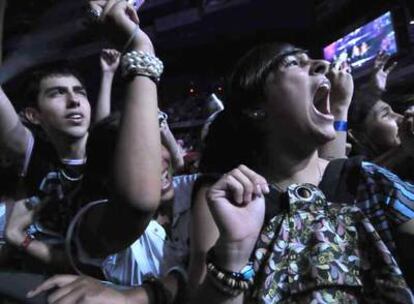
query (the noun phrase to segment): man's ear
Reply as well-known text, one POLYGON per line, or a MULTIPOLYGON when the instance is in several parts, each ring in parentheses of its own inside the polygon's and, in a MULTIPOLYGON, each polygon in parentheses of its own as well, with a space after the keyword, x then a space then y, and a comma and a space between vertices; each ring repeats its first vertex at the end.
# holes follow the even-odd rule
POLYGON ((28 107, 23 110, 23 111, 25 118, 31 123, 35 125, 40 125, 40 114, 38 110, 32 107, 28 107))

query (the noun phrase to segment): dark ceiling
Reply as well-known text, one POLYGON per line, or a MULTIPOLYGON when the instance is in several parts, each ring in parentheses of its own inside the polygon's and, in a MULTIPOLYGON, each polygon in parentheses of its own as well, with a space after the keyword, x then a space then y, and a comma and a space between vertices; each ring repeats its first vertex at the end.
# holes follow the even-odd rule
MULTIPOLYGON (((224 74, 239 56, 254 44, 261 41, 276 40, 286 40, 306 47, 318 55, 321 46, 332 41, 352 27, 373 17, 386 9, 398 7, 402 10, 409 6, 414 13, 414 1, 410 0, 218 0, 208 0, 216 6, 204 7, 205 0, 147 0, 140 12, 141 23, 152 37, 157 48, 159 56, 165 61, 167 68, 166 78, 178 83, 191 75, 196 78, 214 78, 224 74)), ((84 24, 82 4, 85 0, 8 0, 6 11, 4 39, 5 60, 0 70, 0 82, 5 82, 34 64, 66 59, 79 61, 81 68, 87 71, 98 69, 97 52, 105 45, 94 31, 88 30, 84 24)), ((96 79, 91 81, 96 85, 96 79)))

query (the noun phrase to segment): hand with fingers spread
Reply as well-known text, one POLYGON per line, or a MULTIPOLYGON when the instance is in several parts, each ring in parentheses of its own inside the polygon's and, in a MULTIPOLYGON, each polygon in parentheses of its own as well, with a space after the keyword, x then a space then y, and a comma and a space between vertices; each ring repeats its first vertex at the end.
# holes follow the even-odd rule
POLYGON ((381 93, 386 90, 387 80, 388 76, 398 63, 394 62, 390 64, 388 64, 390 57, 386 52, 380 51, 375 59, 373 72, 371 80, 371 87, 375 92, 381 93))
POLYGON ((246 264, 254 247, 264 221, 265 201, 263 195, 269 193, 267 182, 264 178, 245 166, 241 165, 224 176, 210 188, 207 194, 207 199, 211 212, 220 232, 220 236, 218 241, 214 247, 215 255, 220 260, 215 262, 220 265, 225 269, 236 271, 240 271, 242 267, 246 264))
POLYGON ((399 128, 399 136, 401 141, 401 145, 404 151, 408 156, 413 157, 414 155, 414 111, 410 110, 409 110, 404 113, 404 117, 402 122, 400 123, 399 128))
POLYGON ((119 65, 120 61, 120 54, 117 50, 113 49, 104 49, 101 51, 100 60, 101 68, 104 74, 105 73, 109 73, 114 74, 116 71, 119 65))
POLYGON ((347 115, 348 111, 352 98, 354 90, 354 85, 353 78, 349 71, 349 68, 338 62, 333 62, 327 75, 327 76, 331 83, 330 103, 331 109, 332 114, 335 116, 335 120, 347 120, 347 115))
POLYGON ((34 289, 27 294, 27 298, 32 298, 43 292, 54 290, 48 297, 48 304, 55 304, 62 303, 71 304, 100 304, 105 303, 122 304, 127 303, 126 297, 121 293, 112 288, 105 286, 101 282, 90 277, 77 276, 73 275, 57 275, 50 278, 34 289))
POLYGON ((124 48, 127 47, 135 50, 139 50, 151 53, 153 53, 154 49, 151 41, 147 35, 139 28, 139 19, 136 11, 133 5, 126 1, 120 0, 89 0, 88 3, 90 8, 99 15, 98 22, 104 25, 107 35, 117 47, 120 51, 125 51, 124 48))

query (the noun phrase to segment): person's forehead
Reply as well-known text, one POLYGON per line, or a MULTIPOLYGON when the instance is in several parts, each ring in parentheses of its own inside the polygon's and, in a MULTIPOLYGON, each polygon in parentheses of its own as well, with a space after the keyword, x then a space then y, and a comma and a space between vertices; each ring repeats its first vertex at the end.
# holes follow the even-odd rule
POLYGON ((385 109, 389 109, 391 108, 388 104, 381 100, 378 100, 375 104, 372 109, 372 112, 377 113, 385 109))
POLYGON ((42 90, 52 87, 59 86, 68 87, 79 86, 83 86, 80 82, 75 76, 71 75, 51 75, 42 79, 40 83, 40 89, 42 90))
POLYGON ((292 49, 285 50, 285 51, 279 54, 274 58, 277 60, 279 60, 284 58, 288 56, 294 56, 298 57, 309 58, 307 51, 303 49, 296 48, 292 48, 292 49))

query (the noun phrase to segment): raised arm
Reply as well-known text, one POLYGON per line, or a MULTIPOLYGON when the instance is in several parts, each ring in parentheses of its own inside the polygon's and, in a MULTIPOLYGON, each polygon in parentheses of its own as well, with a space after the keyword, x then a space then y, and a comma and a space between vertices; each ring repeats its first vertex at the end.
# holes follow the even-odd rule
POLYGON ((206 260, 208 251, 213 247, 219 237, 219 232, 208 206, 206 195, 210 185, 208 184, 203 184, 195 194, 192 208, 191 235, 190 243, 191 247, 190 256, 189 269, 188 273, 189 277, 189 288, 190 296, 199 286, 205 280, 206 270, 206 260))
MULTIPOLYGON (((213 267, 220 272, 232 272, 240 273, 242 269, 248 262, 257 241, 264 219, 265 206, 263 194, 269 193, 266 180, 243 165, 225 175, 207 191, 207 199, 210 210, 219 231, 219 237, 213 248, 209 261, 209 269, 213 267)), ((230 304, 243 303, 244 296, 241 290, 228 285, 232 278, 226 278, 230 275, 219 276, 216 272, 210 271, 190 303, 215 303, 230 304)))
MULTIPOLYGON (((135 241, 144 231, 158 207, 160 200, 161 178, 161 144, 158 120, 157 91, 156 82, 141 71, 124 78, 125 84, 125 98, 113 163, 113 171, 110 188, 114 194, 108 204, 89 214, 88 222, 97 221, 98 227, 86 227, 83 234, 81 226, 81 237, 88 253, 102 257, 119 251, 125 248, 135 241), (112 225, 108 225, 111 221, 112 225)), ((108 0, 110 1, 91 1, 94 5, 98 3, 103 10, 100 20, 106 27, 109 34, 121 47, 130 40, 129 52, 136 51, 145 52, 150 56, 154 55, 154 50, 151 42, 147 35, 138 28, 138 18, 134 9, 125 1, 108 0)))
POLYGON ((0 88, 0 149, 7 149, 11 155, 18 157, 22 157, 26 154, 26 149, 29 140, 32 135, 30 131, 22 124, 17 113, 8 97, 7 97, 2 88, 0 88))
POLYGON ((336 138, 323 146, 319 150, 320 157, 329 160, 346 157, 346 146, 347 132, 348 110, 352 99, 354 88, 353 80, 352 76, 346 68, 337 63, 332 65, 327 76, 331 82, 330 106, 332 114, 334 115, 335 121, 336 138))
POLYGON ((100 89, 98 95, 98 99, 95 108, 95 112, 93 118, 94 124, 109 116, 111 112, 111 92, 114 75, 119 65, 120 59, 120 54, 117 50, 113 49, 103 49, 101 53, 100 58, 101 72, 102 70, 100 89))
MULTIPOLYGON (((118 142, 116 147, 114 161, 114 187, 118 197, 128 204, 142 211, 148 211, 150 216, 157 209, 160 199, 161 179, 161 143, 158 119, 157 86, 153 79, 140 73, 137 73, 126 78, 126 91, 123 111, 122 111, 118 142)), ((113 2, 113 8, 108 11, 109 21, 121 23, 128 32, 128 37, 135 35, 129 51, 145 52, 150 55, 154 55, 154 49, 150 40, 146 34, 136 26, 139 26, 131 20, 129 15, 136 12, 124 1, 109 1, 107 7, 113 2)))
POLYGON ((370 92, 379 96, 386 91, 388 76, 397 65, 398 63, 395 61, 389 64, 390 55, 383 51, 380 51, 375 59, 370 81, 367 88, 370 92))
MULTIPOLYGON (((23 125, 20 121, 18 116, 11 102, 0 86, 0 150, 5 149, 18 156, 24 156, 26 151, 26 147, 31 134, 23 125)), ((3 60, 3 41, 5 9, 6 9, 7 1, 0 1, 0 64, 3 60)))

